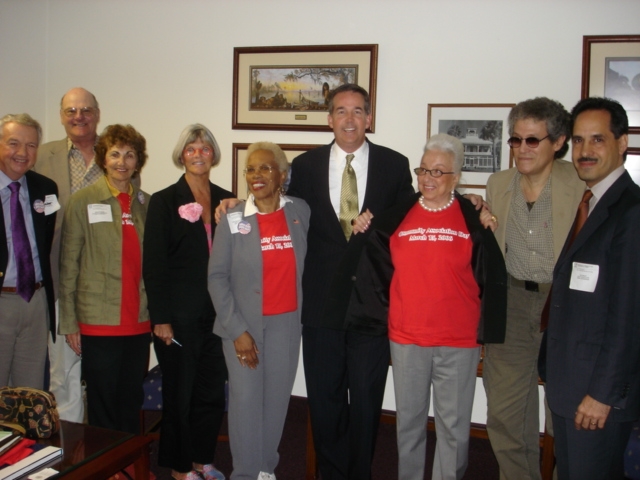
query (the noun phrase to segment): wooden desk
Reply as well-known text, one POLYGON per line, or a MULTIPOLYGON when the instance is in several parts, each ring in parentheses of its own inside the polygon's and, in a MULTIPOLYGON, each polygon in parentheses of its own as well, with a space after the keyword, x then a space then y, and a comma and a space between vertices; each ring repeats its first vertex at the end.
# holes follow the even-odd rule
POLYGON ((47 466, 59 471, 57 475, 50 477, 52 479, 64 478, 65 480, 106 479, 133 463, 135 469, 136 479, 149 479, 149 444, 154 440, 148 437, 135 435, 71 422, 61 421, 61 429, 56 435, 49 439, 44 439, 38 442, 63 448, 63 458, 47 466))

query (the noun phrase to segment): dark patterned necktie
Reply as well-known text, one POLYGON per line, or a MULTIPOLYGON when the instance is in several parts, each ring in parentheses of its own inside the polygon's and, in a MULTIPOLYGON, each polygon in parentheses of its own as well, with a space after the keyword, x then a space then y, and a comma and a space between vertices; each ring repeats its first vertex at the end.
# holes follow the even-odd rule
POLYGON ((35 290, 35 272, 30 244, 26 228, 23 210, 19 198, 20 183, 12 182, 9 186, 11 193, 10 203, 11 215, 11 226, 14 255, 16 261, 17 279, 16 292, 28 303, 31 299, 35 290))
POLYGON ((358 201, 357 182, 355 172, 351 164, 355 154, 348 154, 346 157, 346 165, 342 177, 340 201, 340 214, 339 216, 341 227, 348 242, 353 231, 351 223, 358 215, 359 210, 358 205, 358 201))

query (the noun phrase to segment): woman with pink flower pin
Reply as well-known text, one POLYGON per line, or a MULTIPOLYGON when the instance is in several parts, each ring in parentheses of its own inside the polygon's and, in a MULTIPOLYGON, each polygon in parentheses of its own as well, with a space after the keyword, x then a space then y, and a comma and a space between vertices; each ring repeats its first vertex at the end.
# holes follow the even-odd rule
POLYGON ((172 469, 172 478, 191 480, 195 479, 222 480, 226 477, 213 466, 218 433, 225 411, 225 385, 227 374, 220 337, 212 333, 216 315, 207 287, 207 269, 216 226, 212 219, 212 212, 221 199, 234 197, 232 193, 210 182, 210 170, 220 162, 220 149, 212 133, 200 123, 186 126, 180 135, 172 156, 174 163, 185 172, 178 182, 154 194, 149 203, 144 241, 143 274, 148 297, 150 317, 154 336, 154 347, 163 375, 163 412, 158 464, 172 469))

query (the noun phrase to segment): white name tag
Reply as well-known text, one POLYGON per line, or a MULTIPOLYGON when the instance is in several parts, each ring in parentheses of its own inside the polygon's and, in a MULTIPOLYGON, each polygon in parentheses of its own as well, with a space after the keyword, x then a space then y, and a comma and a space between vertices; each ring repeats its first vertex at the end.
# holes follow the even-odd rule
POLYGON ((229 225, 230 231, 233 235, 239 232, 238 227, 238 225, 242 218, 242 212, 236 212, 228 214, 227 213, 227 218, 229 225))
POLYGON ((49 215, 57 211, 61 208, 56 195, 46 195, 44 203, 44 214, 49 215))
POLYGON ((599 273, 599 266, 596 265, 573 262, 570 284, 570 289, 593 293, 596 287, 599 273))
POLYGON ((111 207, 110 205, 100 204, 90 204, 87 206, 88 210, 88 216, 90 224, 102 222, 113 222, 111 207))

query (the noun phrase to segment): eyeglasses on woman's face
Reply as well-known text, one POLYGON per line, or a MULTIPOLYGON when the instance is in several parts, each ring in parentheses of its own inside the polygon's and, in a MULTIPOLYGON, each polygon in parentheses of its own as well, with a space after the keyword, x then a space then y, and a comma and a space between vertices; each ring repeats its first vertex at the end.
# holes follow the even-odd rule
POLYGON ((245 175, 249 174, 250 175, 254 174, 257 172, 259 172, 263 174, 271 173, 274 169, 275 168, 271 166, 266 164, 261 164, 263 165, 257 166, 258 167, 252 166, 247 167, 242 171, 245 175))
POLYGON ((437 178, 441 177, 444 175, 453 174, 456 172, 445 172, 441 170, 437 169, 433 169, 431 170, 421 167, 417 167, 413 169, 416 175, 419 176, 423 176, 429 173, 432 177, 437 178))

